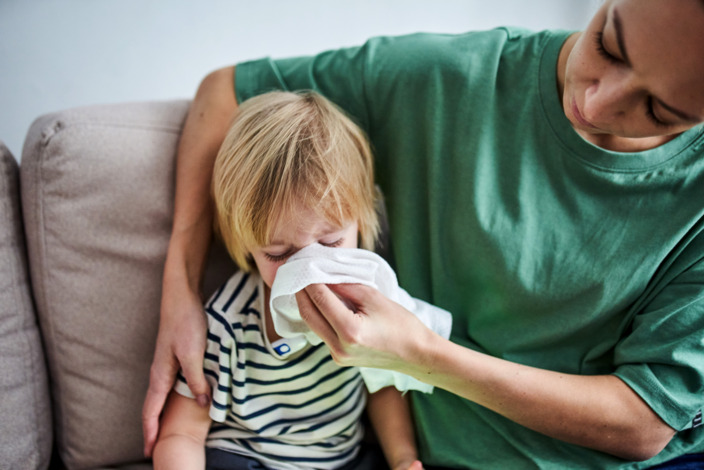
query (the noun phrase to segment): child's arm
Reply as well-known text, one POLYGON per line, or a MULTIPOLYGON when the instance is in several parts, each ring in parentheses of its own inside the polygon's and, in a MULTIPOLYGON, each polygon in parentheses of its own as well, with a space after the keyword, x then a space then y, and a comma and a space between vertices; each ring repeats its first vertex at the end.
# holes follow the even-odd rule
POLYGON ((367 410, 370 420, 391 470, 421 470, 423 465, 418 461, 413 428, 407 401, 395 387, 386 387, 369 396, 367 410))
POLYGON ((184 469, 197 469, 201 470, 205 468, 205 442, 211 422, 207 408, 200 407, 194 399, 188 398, 172 391, 167 400, 161 420, 159 436, 154 449, 153 460, 155 470, 184 469))

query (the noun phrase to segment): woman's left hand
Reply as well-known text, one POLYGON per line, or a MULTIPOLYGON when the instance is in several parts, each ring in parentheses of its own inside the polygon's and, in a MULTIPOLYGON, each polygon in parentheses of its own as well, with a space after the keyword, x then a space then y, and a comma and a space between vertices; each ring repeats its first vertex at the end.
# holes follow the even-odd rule
POLYGON ((316 285, 309 286, 296 294, 299 310, 302 318, 308 325, 328 346, 335 361, 342 366, 356 366, 381 368, 394 370, 412 375, 429 369, 429 358, 421 350, 421 345, 428 343, 423 341, 435 333, 424 325, 420 320, 403 307, 387 298, 374 288, 358 284, 316 285))

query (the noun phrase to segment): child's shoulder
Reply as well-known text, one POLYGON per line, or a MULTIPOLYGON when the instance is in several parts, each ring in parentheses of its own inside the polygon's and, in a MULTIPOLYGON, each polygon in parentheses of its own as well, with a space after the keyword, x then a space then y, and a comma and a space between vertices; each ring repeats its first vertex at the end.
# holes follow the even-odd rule
POLYGON ((215 291, 205 305, 206 313, 210 314, 229 315, 238 313, 253 314, 260 315, 259 308, 259 298, 261 282, 261 278, 257 273, 237 271, 224 283, 215 291))

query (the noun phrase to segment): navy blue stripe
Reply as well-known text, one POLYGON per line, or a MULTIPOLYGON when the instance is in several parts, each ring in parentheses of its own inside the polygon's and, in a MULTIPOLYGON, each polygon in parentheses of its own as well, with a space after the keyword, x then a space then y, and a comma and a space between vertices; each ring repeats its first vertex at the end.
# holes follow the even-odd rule
MULTIPOLYGON (((273 384, 277 384, 284 383, 296 380, 303 377, 313 374, 317 370, 325 364, 334 361, 330 355, 327 355, 322 357, 319 361, 308 370, 295 375, 289 377, 285 377, 277 380, 267 380, 253 379, 247 378, 245 383, 255 383, 260 385, 273 384)), ((243 386, 244 382, 239 382, 234 381, 232 382, 243 386)))
POLYGON ((211 297, 209 302, 206 305, 206 309, 212 308, 213 303, 217 301, 227 285, 227 283, 223 283, 218 289, 211 297))
MULTIPOLYGON (((236 322, 229 324, 233 332, 235 330, 246 331, 254 331, 258 332, 261 330, 257 324, 252 324, 244 325, 240 322, 236 322)), ((224 324, 226 320, 220 313, 214 310, 209 309, 205 311, 208 313, 208 314, 216 319, 219 317, 223 319, 217 321, 224 324)), ((221 337, 214 335, 217 339, 221 337)))
POLYGON ((207 336, 207 340, 218 345, 219 345, 219 350, 230 355, 232 352, 231 348, 228 348, 224 346, 223 345, 222 338, 217 335, 208 331, 207 336))
MULTIPOLYGON (((334 437, 336 442, 328 442, 324 441, 305 444, 297 443, 296 447, 329 449, 343 446, 349 441, 355 438, 356 432, 346 434, 350 429, 359 425, 359 421, 353 421, 343 430, 334 437)), ((265 444, 292 445, 279 439, 270 438, 258 436, 246 437, 247 442, 255 442, 265 444)), ((233 427, 225 425, 219 426, 211 425, 211 436, 218 431, 230 431, 233 427)), ((283 429, 279 435, 285 435, 289 433, 290 425, 283 429)), ((233 440, 235 439, 225 436, 214 436, 215 438, 233 440)), ((306 431, 299 431, 299 433, 306 431)))
MULTIPOLYGON (((205 361, 206 360, 209 360, 216 363, 219 363, 219 358, 220 356, 218 355, 206 352, 204 356, 205 361)), ((222 371, 223 369, 221 366, 220 370, 222 371)))
MULTIPOLYGON (((324 427, 328 425, 333 422, 339 421, 341 417, 334 417, 324 422, 320 422, 315 425, 308 427, 305 432, 310 432, 324 427)), ((346 397, 345 401, 340 402, 338 406, 341 405, 356 392, 359 395, 359 392, 362 391, 364 386, 361 381, 350 394, 346 397)), ((355 401, 355 405, 349 410, 347 414, 353 413, 359 406, 361 402, 361 397, 362 396, 358 396, 355 401)))
POLYGON ((248 342, 243 342, 241 343, 237 343, 237 347, 242 350, 249 349, 255 350, 265 354, 270 354, 269 350, 264 346, 260 344, 256 343, 248 342))
MULTIPOLYGON (((209 331, 207 335, 207 340, 210 342, 215 344, 219 346, 219 350, 221 354, 225 354, 231 357, 232 349, 227 347, 222 344, 221 338, 214 334, 209 331)), ((211 347, 207 349, 212 349, 211 347)))
MULTIPOLYGON (((350 368, 343 368, 341 367, 326 375, 314 383, 308 386, 299 389, 285 390, 263 393, 250 395, 240 399, 231 396, 234 403, 239 405, 243 404, 249 400, 265 397, 274 396, 286 396, 306 393, 318 387, 329 380, 331 380, 342 374, 351 370, 350 368)), ((218 384, 218 391, 229 393, 230 388, 218 384)))
MULTIPOLYGON (((235 330, 246 331, 254 331, 259 332, 260 330, 259 326, 255 324, 244 325, 240 322, 231 323, 218 311, 211 309, 206 309, 206 313, 216 322, 221 324, 231 338, 236 339, 235 330)), ((209 332, 208 338, 221 343, 221 337, 209 332)))
MULTIPOLYGON (((231 325, 223 315, 216 311, 209 309, 208 308, 207 312, 210 317, 215 321, 223 326, 225 330, 231 338, 235 338, 234 332, 231 325)), ((218 338, 217 342, 221 342, 221 338, 213 334, 214 338, 218 338)), ((207 337, 210 338, 210 336, 207 337)))
POLYGON ((232 415, 244 420, 250 420, 271 412, 280 409, 302 409, 335 395, 350 384, 352 382, 358 380, 358 376, 356 375, 343 382, 335 388, 323 394, 314 397, 307 401, 300 404, 284 403, 276 403, 268 407, 259 410, 248 415, 239 415, 231 411, 232 415))
POLYGON ((243 326, 241 322, 236 322, 238 323, 232 323, 231 325, 233 329, 240 330, 245 332, 250 331, 254 331, 258 332, 261 331, 258 325, 257 324, 253 324, 245 325, 243 326))
MULTIPOLYGON (((281 383, 291 382, 303 377, 310 375, 326 363, 332 361, 332 356, 325 356, 314 366, 309 371, 303 372, 294 376, 284 378, 276 380, 261 380, 248 377, 243 381, 235 381, 229 368, 223 367, 219 368, 223 373, 227 373, 232 378, 231 382, 233 387, 242 387, 246 384, 268 385, 283 384, 281 383)), ((216 402, 212 402, 214 406, 219 409, 226 409, 226 406, 216 402)), ((222 390, 226 391, 230 394, 230 390, 222 390)))
MULTIPOLYGON (((234 426, 227 424, 223 424, 213 421, 212 421, 208 436, 210 440, 211 437, 220 438, 214 434, 221 431, 227 431, 232 430, 234 426)), ((221 438, 227 440, 234 441, 235 439, 225 436, 221 438)), ((241 430, 244 428, 238 427, 235 429, 241 430)))
MULTIPOLYGON (((219 346, 220 352, 228 355, 232 355, 232 349, 227 347, 223 345, 224 341, 221 337, 215 334, 208 330, 207 337, 208 343, 213 343, 219 346)), ((235 323, 231 325, 234 328, 239 329, 243 331, 252 331, 259 332, 260 330, 257 325, 248 325, 243 327, 241 323, 235 323)), ((232 330, 228 332, 233 342, 237 343, 237 339, 233 336, 234 332, 232 330)), ((227 330, 227 325, 222 321, 218 321, 225 326, 227 330)), ((207 349, 213 349, 211 346, 207 349)), ((225 318, 219 317, 223 320, 225 318)))
POLYGON ((256 308, 252 307, 259 294, 258 286, 252 293, 239 313, 242 315, 253 315, 261 319, 260 312, 256 308))
MULTIPOLYGON (((350 393, 341 400, 332 406, 313 415, 302 416, 295 418, 287 418, 274 421, 267 424, 256 430, 252 430, 255 434, 259 434, 270 428, 287 424, 291 424, 314 421, 316 419, 327 414, 329 414, 347 403, 354 394, 359 395, 359 390, 362 385, 361 381, 357 386, 352 389, 350 393)), ((330 422, 339 420, 339 417, 335 417, 330 420, 311 427, 307 428, 308 431, 317 429, 328 425, 330 422)), ((353 409, 356 409, 360 401, 360 397, 357 397, 353 409)), ((235 422, 229 415, 226 421, 231 422, 235 422)))
POLYGON ((243 273, 239 283, 230 297, 223 306, 222 311, 228 311, 231 305, 234 301, 240 294, 243 288, 249 278, 249 273, 243 273))
MULTIPOLYGON (((342 438, 337 442, 345 442, 350 440, 354 438, 356 433, 353 431, 348 434, 348 432, 359 424, 359 420, 354 420, 346 427, 337 434, 337 439, 342 438)), ((322 447, 336 447, 331 443, 317 443, 316 445, 322 447)), ((300 433, 301 431, 297 432, 300 433)))

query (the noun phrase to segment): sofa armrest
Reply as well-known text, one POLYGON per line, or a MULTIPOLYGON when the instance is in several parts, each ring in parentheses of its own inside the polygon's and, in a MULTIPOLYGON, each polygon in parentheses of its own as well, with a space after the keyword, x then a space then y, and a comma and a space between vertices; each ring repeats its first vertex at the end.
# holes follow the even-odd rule
MULTIPOLYGON (((145 460, 142 455, 141 408, 147 385, 158 325, 162 273, 172 221, 176 147, 189 104, 188 100, 132 103, 77 108, 39 117, 32 125, 26 139, 21 165, 22 196, 32 284, 50 372, 57 449, 65 465, 70 468, 113 467, 145 460)), ((205 292, 209 293, 235 269, 220 245, 211 250, 211 261, 206 271, 205 292)))

